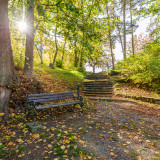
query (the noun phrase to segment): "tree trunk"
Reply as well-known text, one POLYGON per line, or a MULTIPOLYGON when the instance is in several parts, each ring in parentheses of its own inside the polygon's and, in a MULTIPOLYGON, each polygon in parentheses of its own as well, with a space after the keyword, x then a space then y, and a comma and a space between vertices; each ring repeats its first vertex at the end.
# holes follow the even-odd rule
POLYGON ((123 43, 122 38, 119 26, 118 25, 117 23, 118 35, 121 45, 122 51, 124 54, 123 43))
MULTIPOLYGON (((81 52, 80 63, 80 67, 82 71, 83 69, 83 61, 84 49, 83 44, 82 47, 81 52)), ((83 43, 84 41, 84 30, 83 32, 83 43)))
POLYGON ((124 60, 126 57, 126 21, 125 23, 126 19, 125 21, 126 15, 125 11, 126 9, 126 0, 123 0, 123 29, 124 43, 124 52, 123 50, 124 60))
POLYGON ((67 38, 65 36, 65 40, 63 50, 62 59, 62 63, 63 61, 65 52, 66 42, 67 38))
POLYGON ((133 30, 133 26, 132 13, 132 4, 131 0, 130 1, 130 13, 131 23, 131 27, 132 41, 132 52, 134 56, 134 51, 135 53, 134 48, 134 37, 133 30))
POLYGON ((93 75, 95 72, 95 66, 93 66, 93 75))
POLYGON ((78 65, 78 59, 77 50, 76 46, 77 48, 77 43, 75 39, 75 45, 74 43, 75 47, 74 53, 75 55, 75 61, 74 65, 77 69, 78 65))
POLYGON ((40 60, 42 65, 43 63, 43 45, 42 42, 43 44, 42 40, 43 41, 41 36, 41 42, 40 55, 40 60))
POLYGON ((55 34, 55 44, 56 50, 53 61, 52 68, 53 70, 55 67, 55 63, 58 51, 57 36, 56 38, 57 34, 57 27, 56 25, 55 34))
POLYGON ((106 6, 107 13, 108 19, 109 35, 110 47, 111 52, 112 64, 112 68, 114 71, 114 57, 113 50, 112 45, 113 47, 112 42, 111 33, 110 24, 109 17, 108 6, 106 6))
POLYGON ((26 39, 26 44, 25 59, 24 71, 24 75, 31 78, 33 77, 33 55, 34 39, 34 7, 32 6, 31 5, 29 1, 28 0, 28 4, 30 4, 30 6, 27 10, 27 24, 26 39))
POLYGON ((83 47, 84 43, 84 17, 83 13, 84 15, 83 9, 84 5, 83 7, 84 3, 84 2, 85 1, 81 0, 81 4, 82 16, 83 30, 83 36, 82 40, 83 42, 81 50, 80 61, 80 68, 82 72, 83 68, 83 61, 84 49, 84 45, 83 47))
POLYGON ((5 114, 3 118, 6 120, 9 118, 8 111, 8 106, 10 95, 11 90, 9 89, 12 87, 15 76, 15 72, 14 67, 13 58, 11 46, 10 35, 9 28, 8 9, 8 0, 0 0, 0 112, 4 112, 5 114))

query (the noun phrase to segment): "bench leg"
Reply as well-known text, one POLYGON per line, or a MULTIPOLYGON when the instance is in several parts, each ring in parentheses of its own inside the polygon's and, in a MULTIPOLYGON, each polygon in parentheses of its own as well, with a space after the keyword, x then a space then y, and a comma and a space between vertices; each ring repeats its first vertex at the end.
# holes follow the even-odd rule
POLYGON ((36 115, 37 117, 35 106, 34 108, 34 120, 33 118, 34 126, 38 125, 36 123, 36 115))
POLYGON ((83 107, 83 101, 80 105, 82 110, 82 114, 84 112, 83 107))

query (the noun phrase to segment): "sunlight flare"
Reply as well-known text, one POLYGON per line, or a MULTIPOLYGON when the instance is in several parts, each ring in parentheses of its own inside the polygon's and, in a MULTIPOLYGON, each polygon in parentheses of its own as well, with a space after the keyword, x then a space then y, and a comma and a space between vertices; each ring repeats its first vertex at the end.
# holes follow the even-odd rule
POLYGON ((25 21, 22 21, 18 22, 18 27, 21 32, 27 31, 26 30, 26 22, 25 21))

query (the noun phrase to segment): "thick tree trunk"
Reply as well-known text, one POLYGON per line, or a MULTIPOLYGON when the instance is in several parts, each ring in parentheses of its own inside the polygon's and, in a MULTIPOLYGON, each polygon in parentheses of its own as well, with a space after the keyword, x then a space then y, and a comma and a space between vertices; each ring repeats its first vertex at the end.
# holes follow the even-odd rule
POLYGON ((14 78, 15 78, 15 72, 14 68, 12 52, 11 45, 9 28, 8 9, 8 0, 0 0, 0 112, 4 112, 5 113, 4 120, 8 119, 8 106, 10 95, 10 88, 12 87, 14 78))
POLYGON ((126 6, 126 0, 123 0, 123 30, 124 42, 123 40, 124 44, 124 51, 123 49, 124 60, 126 57, 126 12, 125 14, 126 6))
POLYGON ((33 55, 34 39, 34 8, 35 7, 31 6, 27 9, 27 24, 26 39, 26 44, 25 59, 24 71, 24 75, 31 78, 33 77, 33 55))

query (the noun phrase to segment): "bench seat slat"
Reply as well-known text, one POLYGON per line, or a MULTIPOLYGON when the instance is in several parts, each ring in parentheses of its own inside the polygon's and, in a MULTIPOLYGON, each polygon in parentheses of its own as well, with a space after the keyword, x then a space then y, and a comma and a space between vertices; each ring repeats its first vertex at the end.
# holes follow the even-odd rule
POLYGON ((45 105, 41 105, 38 107, 36 107, 36 110, 46 109, 51 108, 62 106, 71 105, 80 104, 83 102, 79 101, 74 101, 75 102, 60 103, 62 104, 58 103, 57 104, 53 103, 55 104, 45 105))
POLYGON ((55 100, 64 99, 68 99, 75 98, 73 92, 71 95, 70 91, 68 94, 67 92, 64 94, 53 94, 51 95, 45 94, 41 96, 31 96, 33 97, 27 96, 27 100, 28 102, 37 101, 38 103, 38 100, 45 99, 51 99, 55 100))
POLYGON ((70 97, 57 97, 55 98, 51 98, 45 99, 31 100, 30 102, 36 103, 40 102, 51 101, 61 100, 70 99, 70 97))
POLYGON ((50 96, 63 95, 69 94, 67 95, 72 94, 73 96, 73 92, 64 92, 62 93, 50 93, 36 94, 32 94, 26 95, 30 98, 33 97, 37 97, 50 96))

